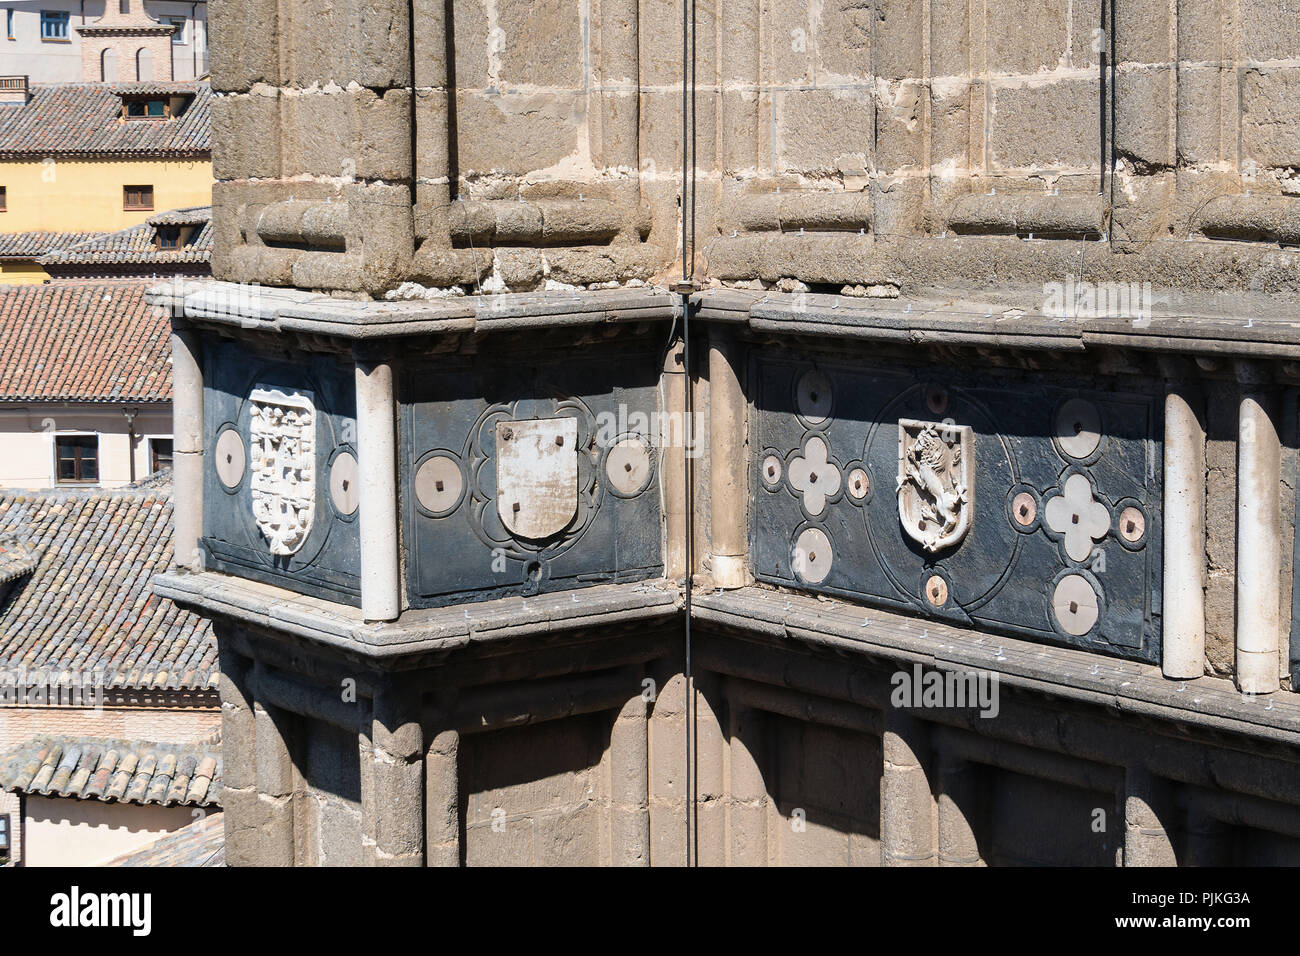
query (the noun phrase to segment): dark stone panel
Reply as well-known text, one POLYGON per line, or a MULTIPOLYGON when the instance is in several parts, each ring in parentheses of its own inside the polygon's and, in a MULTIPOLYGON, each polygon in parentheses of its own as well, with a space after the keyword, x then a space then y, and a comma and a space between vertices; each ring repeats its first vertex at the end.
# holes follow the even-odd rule
POLYGON ((991 767, 979 767, 981 780, 975 792, 975 806, 960 806, 960 810, 973 825, 983 858, 989 866, 1115 866, 1117 847, 1123 843, 1123 813, 1114 793, 1091 791, 991 767), (1096 822, 1104 819, 1104 830, 1096 822))
MULTIPOLYGON (((1163 404, 1156 391, 1112 390, 1103 382, 1036 380, 942 367, 878 367, 755 355, 751 369, 753 387, 751 543, 755 575, 762 581, 828 593, 982 629, 1074 644, 1151 662, 1159 661, 1163 404), (900 420, 937 425, 915 461, 933 453, 940 467, 962 481, 922 495, 921 480, 904 482, 906 494, 937 506, 910 523, 900 507, 900 420), (923 541, 928 532, 954 531, 951 540, 923 541), (1134 525, 1127 540, 1120 527, 1136 516, 1134 525), (1028 509, 1017 518, 1017 494, 1028 509)), ((908 431, 909 449, 920 432, 908 431)))
POLYGON ((411 607, 430 607, 510 595, 528 595, 597 583, 634 581, 662 573, 657 414, 660 352, 634 344, 618 350, 587 346, 578 360, 568 352, 459 357, 405 365, 400 384, 402 459, 399 481, 402 497, 408 597, 411 607), (498 489, 518 479, 518 474, 498 474, 498 424, 571 418, 576 435, 576 502, 571 494, 553 496, 548 504, 563 517, 571 507, 572 516, 545 535, 533 538, 510 532, 498 507, 498 489), (609 475, 610 448, 632 434, 643 436, 646 453, 644 479, 636 488, 616 489, 609 475), (420 469, 435 458, 443 464, 447 500, 422 501, 416 485, 420 469))
POLYGON ((329 485, 331 461, 340 453, 355 454, 355 391, 352 367, 331 356, 304 354, 282 357, 256 352, 244 343, 220 341, 206 343, 204 378, 205 455, 203 543, 207 567, 345 604, 360 605, 359 537, 356 513, 342 515, 332 502, 329 485), (259 528, 252 501, 253 470, 250 435, 251 393, 260 387, 303 396, 313 404, 313 518, 305 538, 291 555, 271 554, 268 536, 259 528), (246 461, 241 481, 229 488, 218 474, 218 442, 227 430, 233 430, 241 440, 246 461))

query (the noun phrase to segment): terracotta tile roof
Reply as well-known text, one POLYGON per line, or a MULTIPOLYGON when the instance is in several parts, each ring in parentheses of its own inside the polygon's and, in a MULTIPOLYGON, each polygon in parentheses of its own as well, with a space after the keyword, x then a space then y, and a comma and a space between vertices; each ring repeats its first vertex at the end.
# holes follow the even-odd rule
POLYGON ((186 156, 203 157, 210 155, 210 84, 200 82, 159 84, 79 83, 34 85, 27 104, 0 110, 0 158, 42 158, 48 156, 99 156, 110 155, 140 157, 186 156), (194 93, 192 101, 181 116, 168 120, 122 120, 122 93, 163 94, 194 93))
POLYGON ((180 208, 157 213, 149 217, 146 221, 153 226, 165 225, 194 225, 210 223, 211 215, 211 205, 180 208))
POLYGON ((6 493, 0 497, 0 532, 20 536, 39 556, 39 562, 0 609, 0 667, 73 680, 89 681, 99 671, 105 688, 215 690, 219 676, 216 647, 209 622, 152 593, 151 579, 171 562, 171 489, 128 489, 6 493))
POLYGON ((40 264, 61 271, 67 266, 107 265, 138 266, 209 262, 212 248, 210 217, 210 207, 195 207, 187 209, 174 210, 151 217, 147 222, 118 232, 90 237, 79 244, 63 245, 38 260, 40 264), (186 246, 175 249, 157 249, 157 227, 169 225, 198 227, 186 246))
POLYGON ((0 287, 0 403, 22 401, 167 402, 171 399, 169 320, 164 313, 145 304, 143 294, 150 284, 146 280, 127 283, 62 283, 0 287))
POLYGON ((225 867, 224 828, 224 813, 217 812, 208 814, 140 848, 98 864, 107 867, 225 867))
POLYGON ((107 233, 90 231, 70 232, 38 231, 0 233, 0 259, 33 259, 57 250, 104 237, 107 233))
POLYGON ((42 735, 23 744, 0 759, 0 788, 12 792, 146 805, 175 806, 217 806, 221 797, 221 755, 219 739, 184 745, 114 739, 42 735))
POLYGON ((38 565, 38 556, 28 542, 19 534, 9 532, 0 534, 0 584, 5 584, 32 571, 38 565))

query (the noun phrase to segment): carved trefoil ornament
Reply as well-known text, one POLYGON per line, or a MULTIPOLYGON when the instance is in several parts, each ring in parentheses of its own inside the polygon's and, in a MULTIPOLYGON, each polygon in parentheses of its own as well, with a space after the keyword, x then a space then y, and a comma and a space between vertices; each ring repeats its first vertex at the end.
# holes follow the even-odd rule
POLYGON ((578 513, 578 421, 570 416, 549 419, 502 421, 496 424, 497 511, 502 523, 510 533, 520 538, 536 540, 550 537, 564 530, 578 513))
POLYGON ((271 553, 280 556, 291 555, 301 548, 310 533, 314 521, 316 464, 315 433, 316 411, 311 400, 302 394, 259 386, 250 393, 250 440, 252 509, 257 526, 267 541, 271 553))
POLYGON ((971 427, 946 423, 899 419, 899 461, 897 491, 900 521, 905 532, 928 552, 936 552, 960 543, 969 530, 973 517, 974 459, 974 439, 971 427))

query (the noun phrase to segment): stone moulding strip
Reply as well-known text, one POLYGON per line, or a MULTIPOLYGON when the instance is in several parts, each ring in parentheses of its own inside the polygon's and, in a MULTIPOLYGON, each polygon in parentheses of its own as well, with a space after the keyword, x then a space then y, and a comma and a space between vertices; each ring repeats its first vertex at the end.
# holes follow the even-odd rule
POLYGON ((452 650, 473 644, 632 621, 671 618, 681 604, 675 588, 648 583, 604 585, 525 598, 513 597, 441 608, 406 612, 397 623, 365 624, 359 610, 214 572, 173 572, 155 577, 154 592, 180 605, 248 625, 279 630, 337 649, 381 659, 452 650))
POLYGON ((1279 308, 1241 296, 1231 312, 1218 307, 1213 298, 1156 306, 1149 317, 1057 318, 1041 313, 1041 299, 1022 294, 995 301, 979 299, 867 299, 826 294, 761 293, 744 290, 706 290, 693 297, 696 319, 740 323, 760 332, 916 344, 940 344, 1082 352, 1096 346, 1119 346, 1150 351, 1229 354, 1285 358, 1300 358, 1300 309, 1279 314, 1279 308))
POLYGON ((1108 708, 1114 711, 1263 739, 1291 746, 1300 745, 1300 701, 1285 693, 1245 700, 1229 681, 1206 676, 1188 683, 1164 679, 1158 667, 969 630, 931 620, 915 619, 837 602, 831 604, 810 597, 754 587, 694 597, 693 617, 700 621, 839 650, 870 654, 903 663, 959 671, 976 669, 999 673, 999 680, 1007 685, 1108 708))
POLYGON ((565 292, 531 293, 450 297, 442 300, 400 301, 354 301, 291 289, 206 281, 155 286, 145 296, 150 304, 168 310, 174 317, 259 331, 308 333, 361 341, 482 331, 506 331, 671 320, 680 308, 680 299, 665 290, 651 287, 575 293, 565 292))
POLYGON ((959 197, 953 204, 948 220, 948 228, 958 233, 996 235, 1033 232, 1042 235, 1096 236, 1105 232, 1105 209, 1102 196, 1051 196, 1011 193, 1000 194, 970 194, 959 197))
MULTIPOLYGON (((979 299, 871 299, 823 294, 759 293, 743 290, 709 289, 692 296, 695 320, 746 325, 755 332, 922 345, 935 344, 996 348, 1083 352, 1096 347, 1122 347, 1150 351, 1300 359, 1300 310, 1282 313, 1242 296, 1230 314, 1212 301, 1191 299, 1157 307, 1148 318, 1057 318, 1041 313, 1041 301, 1028 294, 1011 295, 996 302, 979 299)), ((307 333, 356 341, 497 331, 513 331, 671 320, 680 310, 680 298, 663 289, 651 287, 594 291, 513 293, 415 301, 354 301, 295 290, 201 280, 153 287, 145 297, 150 304, 167 309, 177 318, 262 331, 307 333)))
POLYGON ((871 231, 872 199, 868 192, 796 191, 764 193, 745 195, 734 200, 729 211, 730 222, 739 229, 751 232, 788 231, 801 229, 833 231, 854 230, 871 231))

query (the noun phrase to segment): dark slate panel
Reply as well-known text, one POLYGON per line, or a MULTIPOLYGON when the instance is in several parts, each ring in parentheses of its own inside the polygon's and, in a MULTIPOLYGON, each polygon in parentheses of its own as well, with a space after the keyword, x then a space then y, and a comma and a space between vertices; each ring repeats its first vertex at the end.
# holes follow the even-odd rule
POLYGON ((359 534, 356 515, 342 516, 333 508, 329 492, 329 463, 335 452, 348 451, 355 455, 355 388, 352 367, 331 356, 300 354, 290 361, 256 353, 246 344, 210 340, 204 347, 206 468, 204 482, 204 543, 208 567, 341 603, 360 606, 359 534), (293 555, 273 556, 254 518, 250 488, 250 461, 241 484, 230 490, 219 480, 215 467, 215 444, 221 432, 232 427, 241 435, 247 456, 249 445, 250 392, 262 386, 306 394, 316 407, 315 442, 314 521, 305 541, 293 555))
POLYGON ((580 362, 570 352, 442 358, 405 367, 400 383, 402 458, 399 483, 402 495, 408 598, 411 607, 432 607, 510 595, 529 595, 606 582, 627 582, 663 574, 658 463, 658 432, 652 427, 659 408, 658 383, 663 354, 644 343, 614 348, 584 346, 580 362), (576 418, 578 437, 578 499, 574 518, 560 532, 537 541, 515 537, 505 528, 497 511, 496 424, 502 421, 559 418, 576 418), (604 467, 610 446, 631 432, 647 435, 652 470, 643 487, 628 496, 613 492, 604 467), (418 466, 434 455, 449 457, 459 464, 464 490, 458 503, 432 514, 419 504, 413 489, 418 466))
POLYGON ((1004 633, 1081 646, 1156 663, 1160 658, 1161 532, 1163 404, 1161 394, 1111 390, 1107 383, 1001 377, 953 367, 889 367, 755 355, 750 367, 752 474, 751 546, 756 577, 769 583, 843 596, 856 601, 1004 633), (899 419, 969 426, 973 433, 974 481, 970 491, 971 524, 963 539, 931 553, 905 532, 899 509, 899 419), (1062 534, 1047 527, 1046 505, 1075 474, 1087 477, 1093 500, 1109 512, 1109 526, 1080 561, 1067 555, 1062 534), (791 468, 815 436, 824 440, 840 483, 820 514, 812 514, 792 482, 791 468), (1102 436, 1096 450, 1082 459, 1068 457, 1054 436, 1058 409, 1069 399, 1083 399, 1099 412, 1102 436), (1057 582, 1069 574, 1083 578, 1098 595, 1099 618, 1086 634, 1068 634, 1051 605, 1057 582), (795 540, 809 527, 827 535, 833 557, 824 580, 810 584, 795 573, 795 540), (823 422, 800 415, 796 392, 802 375, 816 368, 830 389, 829 414, 823 422), (1134 543, 1120 539, 1119 514, 1128 505, 1141 510, 1146 532, 1134 543), (1032 495, 1038 515, 1028 527, 1015 524, 1010 503, 1020 491, 1032 495), (870 493, 860 501, 848 493, 847 477, 858 467, 870 476, 870 493), (922 593, 926 582, 936 574, 942 578, 949 598, 936 608, 922 593), (779 483, 764 481, 763 462, 771 454, 781 460, 779 483))

